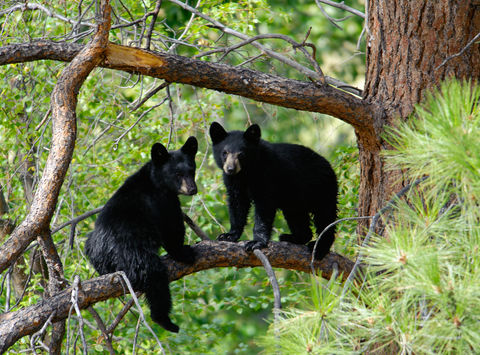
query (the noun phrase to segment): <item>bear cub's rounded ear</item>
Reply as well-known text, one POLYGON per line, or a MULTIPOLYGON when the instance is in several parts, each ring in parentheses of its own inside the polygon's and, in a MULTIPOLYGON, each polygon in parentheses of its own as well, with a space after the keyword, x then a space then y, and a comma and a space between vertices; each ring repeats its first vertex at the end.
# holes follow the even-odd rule
POLYGON ((190 136, 182 147, 181 150, 185 154, 194 156, 197 153, 198 149, 198 143, 197 139, 193 136, 190 136))
POLYGON ((258 143, 261 137, 261 131, 260 127, 256 124, 254 124, 247 128, 247 129, 244 133, 244 138, 248 141, 254 143, 258 143))
POLYGON ((165 163, 168 159, 169 157, 169 153, 165 147, 160 143, 156 143, 152 146, 151 151, 151 158, 154 164, 157 165, 161 165, 165 163))
POLYGON ((222 141, 226 138, 228 134, 224 128, 218 123, 217 122, 213 122, 210 127, 209 131, 211 139, 213 144, 216 144, 222 141))

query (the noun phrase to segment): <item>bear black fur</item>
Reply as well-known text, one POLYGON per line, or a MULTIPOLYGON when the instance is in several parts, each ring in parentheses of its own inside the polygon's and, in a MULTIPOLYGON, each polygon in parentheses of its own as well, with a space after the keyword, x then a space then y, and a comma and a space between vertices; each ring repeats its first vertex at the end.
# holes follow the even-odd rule
POLYGON ((100 275, 120 271, 124 271, 135 290, 144 292, 151 311, 152 320, 171 332, 178 332, 179 327, 170 320, 171 300, 167 270, 158 254, 159 247, 163 247, 173 259, 190 264, 195 260, 193 249, 184 243, 185 229, 178 194, 193 195, 198 191, 194 179, 196 166, 194 161, 198 146, 196 138, 191 136, 180 150, 168 152, 161 143, 155 143, 151 149, 151 160, 138 171, 127 179, 106 204, 97 218, 94 231, 89 234, 85 247, 86 254, 100 275))
MULTIPOLYGON (((221 234, 217 239, 236 242, 243 232, 252 200, 255 206, 254 228, 253 232, 254 240, 246 243, 246 250, 252 250, 265 247, 270 239, 276 210, 282 210, 291 233, 280 236, 280 240, 300 244, 307 244, 313 249, 312 232, 310 225, 312 216, 317 233, 321 233, 325 227, 337 219, 337 182, 335 173, 327 160, 310 149, 301 145, 282 143, 270 143, 261 139, 261 131, 258 125, 251 125, 245 132, 239 131, 227 132, 220 124, 213 122, 210 128, 210 135, 213 145, 213 152, 216 163, 223 171, 223 177, 228 196, 228 203, 231 226, 229 232, 221 234)), ((335 239, 335 228, 330 228, 322 237, 317 246, 315 259, 322 259, 329 251, 335 239)))

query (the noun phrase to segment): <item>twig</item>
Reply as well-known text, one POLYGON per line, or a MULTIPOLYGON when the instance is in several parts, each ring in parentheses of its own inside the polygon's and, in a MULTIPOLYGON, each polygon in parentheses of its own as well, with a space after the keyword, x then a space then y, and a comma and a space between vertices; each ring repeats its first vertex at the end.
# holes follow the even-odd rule
POLYGON ((262 263, 268 276, 273 290, 274 298, 274 320, 277 321, 278 319, 279 312, 281 308, 281 296, 279 287, 278 282, 276 278, 275 273, 268 259, 263 252, 256 248, 253 252, 262 263))
MULTIPOLYGON (((187 24, 183 32, 178 38, 172 45, 168 50, 169 53, 171 53, 175 51, 176 47, 180 44, 182 39, 189 30, 192 24, 196 14, 192 13, 188 23, 187 24)), ((202 0, 198 0, 196 5, 195 6, 196 9, 200 4, 202 0)))
POLYGON ((344 2, 339 3, 329 0, 315 0, 317 4, 320 8, 321 5, 318 3, 323 3, 330 6, 344 10, 349 12, 364 19, 365 19, 365 14, 360 11, 350 7, 344 4, 344 2))
POLYGON ((135 302, 133 298, 127 302, 119 313, 114 320, 110 326, 106 329, 106 333, 109 334, 113 333, 114 330, 133 305, 135 302))
MULTIPOLYGON (((32 264, 29 269, 29 273, 25 282, 21 295, 16 295, 16 299, 17 298, 16 302, 11 308, 6 310, 6 312, 11 310, 12 309, 17 307, 23 298, 25 294, 28 287, 28 285, 32 277, 33 273, 33 268, 34 258, 32 258, 32 264)), ((38 245, 36 245, 33 249, 33 254, 34 256, 37 251, 38 245)), ((15 264, 10 267, 8 272, 12 272, 15 264)), ((4 293, 3 292, 3 284, 2 282, 2 287, 0 290, 0 294, 4 293)))
POLYGON ((38 131, 43 125, 47 120, 50 115, 52 111, 51 112, 51 107, 49 107, 49 108, 42 119, 40 123, 35 127, 35 131, 38 131))
POLYGON ((205 240, 210 240, 210 239, 206 233, 196 224, 195 223, 187 214, 183 213, 183 218, 185 222, 193 231, 200 239, 205 240))
POLYGON ((111 338, 108 334, 107 330, 103 321, 100 316, 93 307, 94 306, 91 306, 87 308, 87 309, 93 317, 99 329, 100 329, 105 340, 106 346, 110 354, 115 354, 115 352, 112 345, 111 338))
POLYGON ((132 287, 130 282, 126 275, 123 271, 119 271, 115 273, 114 274, 114 275, 118 275, 123 280, 129 291, 136 306, 139 313, 139 319, 143 322, 146 327, 151 333, 157 342, 161 350, 162 354, 166 355, 163 347, 161 343, 156 334, 150 326, 146 320, 145 316, 140 305, 137 297, 135 292, 132 287))
MULTIPOLYGON (((30 340, 30 344, 33 352, 36 353, 35 349, 35 345, 36 339, 41 337, 45 332, 47 327, 51 324, 52 318, 54 317, 55 313, 56 312, 52 312, 40 330, 32 335, 30 340)), ((49 351, 48 347, 46 347, 42 342, 42 347, 43 347, 47 348, 44 350, 49 351)))
POLYGON ((342 22, 353 16, 351 15, 347 16, 343 18, 339 19, 334 18, 329 15, 323 7, 320 1, 316 0, 315 0, 317 5, 321 11, 323 15, 327 18, 327 20, 337 28, 341 30, 343 30, 342 27, 337 24, 337 22, 342 22))
POLYGON ((135 111, 149 99, 158 92, 166 87, 171 84, 170 83, 166 81, 162 83, 162 84, 155 88, 149 91, 144 97, 144 98, 132 107, 131 112, 133 112, 135 111))
POLYGON ((75 232, 76 225, 81 221, 99 212, 103 209, 103 206, 97 208, 83 214, 69 221, 68 221, 53 229, 51 233, 53 236, 53 234, 70 225, 72 229, 70 234, 69 243, 70 248, 74 247, 73 246, 73 239, 75 232))
POLYGON ((162 105, 167 99, 168 98, 164 98, 164 100, 158 104, 151 107, 141 114, 138 119, 117 138, 113 143, 113 149, 116 150, 121 139, 131 131, 141 120, 144 116, 154 109, 162 105))
MULTIPOLYGON (((45 13, 47 16, 59 19, 70 24, 75 24, 75 21, 56 13, 54 13, 47 8, 42 5, 35 3, 25 2, 27 3, 15 5, 8 9, 0 11, 0 16, 11 13, 15 11, 21 10, 23 12, 27 10, 39 10, 45 13)), ((82 22, 81 26, 94 27, 97 25, 92 23, 82 22)))
POLYGON ((78 14, 76 24, 72 25, 72 29, 69 35, 67 35, 66 39, 71 39, 73 34, 78 35, 78 32, 81 22, 88 11, 94 4, 94 2, 91 2, 82 13, 81 9, 83 0, 78 3, 78 14))
POLYGON ((435 68, 435 70, 437 70, 444 65, 450 60, 457 57, 461 56, 468 48, 474 44, 474 42, 480 38, 480 33, 478 33, 473 39, 469 41, 465 47, 459 52, 453 55, 446 58, 440 65, 435 68))
POLYGON ((260 58, 266 55, 263 53, 260 54, 250 58, 239 64, 238 65, 239 67, 243 66, 260 58))
POLYGON ((133 342, 133 347, 132 354, 135 355, 136 353, 136 348, 138 336, 139 331, 141 322, 141 318, 138 318, 137 323, 135 328, 135 332, 133 342))
POLYGON ((373 216, 362 216, 358 217, 348 217, 337 220, 333 222, 323 229, 322 231, 317 238, 315 242, 314 247, 312 252, 310 266, 311 264, 312 273, 315 275, 314 261, 314 257, 316 252, 317 246, 323 235, 332 227, 341 222, 346 221, 352 220, 369 219, 373 218, 373 216))
POLYGON ((311 29, 310 29, 306 36, 305 40, 301 44, 295 41, 289 37, 285 35, 279 34, 263 34, 248 38, 241 42, 236 44, 229 47, 217 49, 195 55, 194 58, 197 58, 203 56, 208 55, 219 52, 224 52, 224 54, 220 57, 219 61, 222 61, 227 54, 234 50, 246 45, 262 39, 281 39, 291 44, 294 49, 300 49, 305 56, 310 62, 315 69, 319 76, 319 80, 323 83, 325 82, 325 78, 321 69, 315 59, 316 49, 314 45, 310 43, 306 43, 306 39, 307 39, 311 29), (305 50, 305 46, 313 47, 313 55, 311 55, 305 50))
POLYGON ((223 234, 226 230, 225 227, 219 222, 208 208, 205 203, 201 198, 200 201, 201 202, 204 209, 207 213, 212 219, 220 228, 223 234))
MULTIPOLYGON (((315 71, 305 67, 294 61, 274 51, 269 49, 261 44, 256 42, 252 42, 252 45, 267 55, 283 63, 296 69, 308 77, 318 80, 321 80, 321 76, 315 71)), ((230 34, 244 40, 248 40, 250 37, 242 33, 236 31, 226 26, 221 23, 186 4, 178 0, 168 0, 171 2, 176 4, 184 9, 193 13, 211 23, 216 28, 227 34, 230 34)), ((325 76, 325 80, 327 84, 338 87, 339 82, 345 91, 357 95, 361 95, 362 91, 338 80, 325 76)))
POLYGON ((83 347, 83 352, 85 355, 88 354, 88 350, 83 329, 83 319, 78 303, 78 293, 81 286, 80 283, 80 279, 78 275, 74 275, 74 280, 72 286, 71 301, 74 308, 77 315, 79 324, 80 332, 80 336, 82 341, 83 347))
MULTIPOLYGON (((5 305, 5 312, 7 312, 9 310, 10 306, 11 286, 10 287, 11 279, 11 275, 13 271, 13 265, 7 272, 5 276, 6 286, 5 305)), ((3 287, 3 281, 2 283, 2 289, 3 287)))
POLYGON ((173 102, 173 100, 171 96, 170 88, 168 85, 166 88, 166 92, 167 94, 166 99, 168 99, 168 103, 170 119, 169 126, 169 132, 167 145, 167 149, 170 149, 170 145, 172 140, 174 128, 175 120, 173 102))
POLYGON ((153 12, 153 13, 149 29, 147 33, 146 49, 149 50, 150 50, 150 46, 151 40, 152 35, 156 20, 157 20, 158 14, 160 10, 162 2, 162 0, 157 0, 156 6, 153 12))
POLYGON ((45 232, 36 239, 41 249, 43 257, 47 265, 49 278, 48 281, 48 293, 49 297, 55 293, 63 289, 67 284, 64 278, 63 267, 62 263, 55 246, 50 233, 49 232, 45 232))

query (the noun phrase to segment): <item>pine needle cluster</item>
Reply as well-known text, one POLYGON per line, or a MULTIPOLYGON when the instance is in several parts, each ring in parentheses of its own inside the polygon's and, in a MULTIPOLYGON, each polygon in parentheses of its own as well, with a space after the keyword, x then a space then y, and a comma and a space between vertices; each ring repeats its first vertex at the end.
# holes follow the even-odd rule
POLYGON ((422 104, 416 108, 415 116, 388 132, 387 141, 394 147, 383 156, 390 168, 406 171, 410 182, 427 177, 422 183, 411 189, 406 197, 396 202, 394 211, 382 219, 386 227, 384 236, 373 237, 368 246, 363 249, 364 280, 345 289, 338 281, 320 284, 316 280, 311 288, 315 290, 310 311, 298 310, 285 313, 283 321, 272 324, 269 335, 261 341, 267 353, 284 354, 303 353, 322 354, 327 353, 342 354, 473 354, 480 349, 480 160, 480 88, 469 83, 451 80, 442 84, 437 91, 428 95, 422 104))

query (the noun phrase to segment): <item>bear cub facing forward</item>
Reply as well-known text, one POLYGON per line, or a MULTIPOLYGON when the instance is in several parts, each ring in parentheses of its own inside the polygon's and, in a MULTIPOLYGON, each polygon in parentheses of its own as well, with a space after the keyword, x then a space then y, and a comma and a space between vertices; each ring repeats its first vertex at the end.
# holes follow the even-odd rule
POLYGON ((147 162, 141 169, 127 179, 104 206, 95 223, 95 228, 86 241, 85 250, 95 269, 101 274, 124 271, 135 290, 144 292, 151 311, 151 319, 169 331, 178 332, 179 327, 170 320, 171 300, 167 270, 158 254, 158 249, 162 246, 173 259, 190 264, 195 260, 193 249, 184 243, 185 229, 178 194, 193 195, 198 191, 194 179, 196 166, 194 161, 198 146, 196 138, 191 136, 179 150, 168 152, 162 144, 156 142, 151 149, 151 161, 147 162))
MULTIPOLYGON (((245 249, 250 250, 266 247, 271 235, 276 209, 282 210, 291 233, 280 236, 280 240, 300 244, 309 244, 311 249, 314 245, 312 241, 311 218, 318 234, 337 218, 337 182, 335 173, 327 160, 310 149, 301 145, 282 143, 270 143, 261 139, 261 131, 259 125, 253 124, 245 131, 226 131, 220 124, 213 122, 210 128, 210 135, 213 145, 213 152, 216 163, 223 171, 223 178, 227 190, 229 213, 231 226, 229 232, 221 234, 217 239, 235 242, 240 238, 245 226, 252 201, 255 206, 253 241, 247 242, 245 249)), ((335 239, 335 228, 330 228, 322 237, 317 246, 315 258, 322 259, 329 251, 335 239)))

